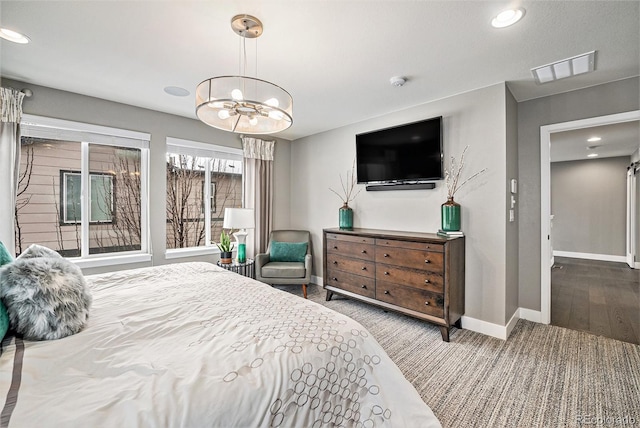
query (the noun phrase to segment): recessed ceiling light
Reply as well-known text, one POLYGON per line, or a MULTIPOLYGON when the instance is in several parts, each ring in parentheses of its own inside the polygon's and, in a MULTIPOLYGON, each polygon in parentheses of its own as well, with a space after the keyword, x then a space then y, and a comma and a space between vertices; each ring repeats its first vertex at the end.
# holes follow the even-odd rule
POLYGON ((491 25, 496 28, 502 28, 507 27, 516 23, 523 17, 525 13, 525 9, 521 8, 517 8, 515 9, 508 9, 501 12, 491 21, 491 25))
POLYGON ((26 36, 18 32, 4 28, 0 28, 0 38, 13 42, 21 44, 26 44, 30 42, 30 39, 26 36))
POLYGON ((188 96, 190 93, 189 91, 183 88, 174 86, 168 86, 164 88, 165 92, 170 95, 182 97, 188 96))
POLYGON ((594 142, 601 141, 602 138, 600 137, 592 137, 587 140, 589 142, 594 142))
POLYGON ((595 69, 595 50, 587 53, 558 61, 531 69, 531 71, 537 83, 541 84, 569 77, 594 71, 595 69))
POLYGON ((598 154, 596 153, 590 153, 592 154, 588 154, 587 157, 592 158, 598 157, 598 154))

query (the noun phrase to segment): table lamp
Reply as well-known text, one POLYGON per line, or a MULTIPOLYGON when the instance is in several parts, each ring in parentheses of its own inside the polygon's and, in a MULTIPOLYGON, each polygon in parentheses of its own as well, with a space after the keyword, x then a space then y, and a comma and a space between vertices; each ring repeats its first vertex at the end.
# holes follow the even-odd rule
POLYGON ((242 263, 246 262, 246 237, 248 234, 246 230, 255 228, 254 209, 236 208, 225 208, 223 227, 225 229, 240 229, 232 235, 236 238, 237 256, 237 262, 242 263))

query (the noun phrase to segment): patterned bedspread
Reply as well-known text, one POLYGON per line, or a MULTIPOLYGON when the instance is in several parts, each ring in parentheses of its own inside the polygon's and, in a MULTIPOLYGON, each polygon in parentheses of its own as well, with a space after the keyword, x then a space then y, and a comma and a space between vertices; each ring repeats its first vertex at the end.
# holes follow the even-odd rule
POLYGON ((12 337, 4 338, 0 360, 0 426, 19 427, 259 427, 317 427, 324 426, 391 427, 439 427, 439 422, 411 385, 365 328, 353 320, 322 306, 206 263, 183 263, 97 275, 87 277, 94 299, 88 327, 76 335, 53 341, 31 342, 12 337))

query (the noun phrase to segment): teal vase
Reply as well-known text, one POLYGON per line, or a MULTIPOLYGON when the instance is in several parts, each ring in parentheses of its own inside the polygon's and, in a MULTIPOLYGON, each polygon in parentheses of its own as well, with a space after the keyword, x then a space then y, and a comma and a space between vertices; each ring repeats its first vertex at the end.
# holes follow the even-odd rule
POLYGON ((453 200, 453 197, 449 197, 447 201, 441 205, 441 229, 444 231, 460 231, 461 225, 461 206, 453 200))
POLYGON ((353 210, 345 203, 339 210, 339 229, 344 230, 353 230, 353 210))

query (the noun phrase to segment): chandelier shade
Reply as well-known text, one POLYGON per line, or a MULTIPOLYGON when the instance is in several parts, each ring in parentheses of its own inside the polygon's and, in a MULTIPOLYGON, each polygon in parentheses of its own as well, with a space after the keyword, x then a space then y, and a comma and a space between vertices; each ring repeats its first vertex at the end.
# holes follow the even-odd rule
POLYGON ((291 95, 284 89, 274 84, 264 80, 245 76, 221 76, 208 79, 200 83, 196 89, 196 115, 203 122, 213 127, 231 132, 247 134, 269 134, 282 131, 290 127, 293 122, 292 114, 293 102, 291 95))
POLYGON ((241 69, 240 75, 219 76, 204 80, 196 87, 196 115, 201 121, 210 126, 230 132, 246 134, 270 134, 282 131, 290 127, 293 122, 293 101, 291 95, 284 89, 270 82, 253 77, 246 76, 246 50, 244 41, 248 38, 253 39, 257 38, 262 34, 263 28, 262 23, 256 18, 250 15, 242 14, 233 17, 231 23, 232 30, 242 38, 240 58, 244 60, 244 74, 241 69))

